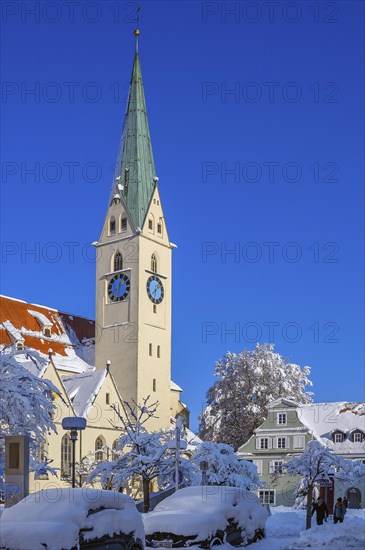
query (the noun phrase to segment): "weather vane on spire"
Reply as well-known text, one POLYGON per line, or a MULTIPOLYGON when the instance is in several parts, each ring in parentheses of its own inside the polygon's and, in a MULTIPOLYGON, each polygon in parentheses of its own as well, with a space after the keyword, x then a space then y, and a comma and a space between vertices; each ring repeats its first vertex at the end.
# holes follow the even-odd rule
POLYGON ((141 6, 138 6, 136 12, 136 19, 137 27, 134 32, 134 36, 135 36, 137 40, 136 41, 136 50, 138 47, 138 38, 140 34, 140 31, 138 27, 140 17, 139 13, 141 9, 141 6))

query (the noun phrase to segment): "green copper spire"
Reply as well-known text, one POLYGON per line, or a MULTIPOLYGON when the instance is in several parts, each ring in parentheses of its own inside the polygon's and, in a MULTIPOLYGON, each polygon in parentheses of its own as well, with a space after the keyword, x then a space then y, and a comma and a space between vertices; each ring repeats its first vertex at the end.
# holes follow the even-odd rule
POLYGON ((130 86, 127 110, 125 117, 119 155, 117 167, 117 188, 125 203, 136 227, 142 228, 151 199, 157 183, 153 154, 147 116, 140 62, 138 51, 138 42, 139 30, 134 31, 136 38, 136 48, 130 86))

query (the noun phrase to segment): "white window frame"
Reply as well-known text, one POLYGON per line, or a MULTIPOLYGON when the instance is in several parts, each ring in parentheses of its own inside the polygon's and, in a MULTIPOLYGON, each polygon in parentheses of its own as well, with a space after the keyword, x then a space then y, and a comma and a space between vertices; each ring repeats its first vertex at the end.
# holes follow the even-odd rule
POLYGON ((262 489, 264 490, 259 490, 258 495, 261 503, 263 504, 267 504, 275 506, 276 504, 276 490, 274 489, 262 489), (271 498, 271 494, 273 498, 273 502, 270 502, 271 498), (265 498, 267 495, 267 499, 265 498))
POLYGON ((362 442, 363 434, 359 431, 353 433, 353 442, 357 443, 361 443, 362 442), (356 439, 356 436, 358 436, 358 439, 356 439))
POLYGON ((284 426, 288 425, 287 424, 287 413, 283 412, 279 412, 281 413, 277 413, 277 425, 284 426), (285 421, 280 421, 283 420, 285 421))
POLYGON ((285 436, 281 436, 277 438, 277 448, 280 449, 286 449, 288 448, 287 443, 287 439, 289 439, 285 436), (282 446, 279 443, 280 440, 284 440, 284 446, 282 446))
POLYGON ((335 434, 335 438, 334 442, 337 443, 342 443, 344 440, 343 434, 340 432, 336 433, 335 434), (339 438, 339 440, 336 439, 339 438))
POLYGON ((253 464, 256 465, 257 469, 259 475, 262 475, 263 471, 263 461, 261 460, 253 460, 253 464))
POLYGON ((261 437, 260 439, 259 437, 259 449, 262 450, 268 450, 269 448, 269 438, 265 437, 261 437), (267 446, 264 444, 263 446, 263 442, 267 441, 267 446))
POLYGON ((298 435, 293 437, 293 450, 303 450, 305 447, 305 436, 303 435, 298 435))

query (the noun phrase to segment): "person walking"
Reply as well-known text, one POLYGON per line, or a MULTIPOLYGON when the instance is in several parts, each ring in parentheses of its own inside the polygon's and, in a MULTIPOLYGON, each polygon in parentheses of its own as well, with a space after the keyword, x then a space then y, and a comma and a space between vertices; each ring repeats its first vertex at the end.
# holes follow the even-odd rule
POLYGON ((334 519, 334 525, 338 522, 342 523, 343 522, 346 511, 346 509, 342 501, 342 497, 338 497, 334 509, 333 515, 334 519))
POLYGON ((324 520, 327 521, 328 515, 328 510, 327 505, 324 501, 322 497, 319 497, 316 503, 313 504, 312 511, 312 517, 315 511, 316 515, 317 525, 322 525, 324 520))

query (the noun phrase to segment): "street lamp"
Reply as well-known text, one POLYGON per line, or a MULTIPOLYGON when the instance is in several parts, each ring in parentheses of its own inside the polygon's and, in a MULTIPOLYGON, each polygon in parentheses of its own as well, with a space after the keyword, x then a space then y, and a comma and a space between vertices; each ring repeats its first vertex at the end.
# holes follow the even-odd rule
POLYGON ((72 442, 72 488, 75 488, 76 483, 75 480, 75 474, 76 452, 76 442, 78 438, 78 431, 84 430, 86 427, 86 419, 82 417, 67 417, 62 420, 62 429, 70 431, 70 438, 72 442))

